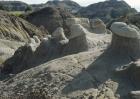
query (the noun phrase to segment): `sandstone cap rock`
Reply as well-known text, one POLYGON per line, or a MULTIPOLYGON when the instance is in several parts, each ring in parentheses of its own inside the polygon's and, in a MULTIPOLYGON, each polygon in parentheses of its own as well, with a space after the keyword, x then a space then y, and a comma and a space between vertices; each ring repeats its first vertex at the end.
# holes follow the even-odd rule
POLYGON ((112 24, 111 27, 111 31, 115 34, 119 36, 125 37, 128 38, 135 38, 140 39, 140 32, 138 28, 136 26, 132 25, 127 25, 126 23, 120 22, 116 22, 112 24))

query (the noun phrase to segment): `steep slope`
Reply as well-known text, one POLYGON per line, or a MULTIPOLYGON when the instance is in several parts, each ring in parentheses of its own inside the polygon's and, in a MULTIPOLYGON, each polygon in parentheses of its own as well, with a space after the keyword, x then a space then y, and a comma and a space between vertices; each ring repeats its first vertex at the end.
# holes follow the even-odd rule
POLYGON ((44 37, 42 36, 47 34, 46 32, 41 30, 35 26, 28 22, 18 17, 11 15, 10 16, 7 12, 1 11, 0 10, 1 15, 0 13, 0 38, 3 39, 13 40, 20 41, 24 41, 28 42, 30 37, 33 37, 33 35, 36 35, 41 38, 44 37))
POLYGON ((110 0, 102 2, 101 2, 90 5, 87 7, 81 9, 78 13, 79 15, 90 18, 94 18, 97 17, 101 19, 105 22, 106 22, 112 19, 117 18, 121 16, 126 16, 127 14, 136 13, 136 10, 135 9, 130 7, 125 1, 121 0, 110 0))

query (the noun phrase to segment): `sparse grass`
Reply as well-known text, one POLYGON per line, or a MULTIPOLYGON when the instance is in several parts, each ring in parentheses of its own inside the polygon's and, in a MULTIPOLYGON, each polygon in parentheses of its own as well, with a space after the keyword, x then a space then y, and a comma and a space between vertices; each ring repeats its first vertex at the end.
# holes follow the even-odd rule
POLYGON ((10 11, 9 14, 14 15, 19 17, 20 16, 24 14, 26 12, 22 11, 10 11))

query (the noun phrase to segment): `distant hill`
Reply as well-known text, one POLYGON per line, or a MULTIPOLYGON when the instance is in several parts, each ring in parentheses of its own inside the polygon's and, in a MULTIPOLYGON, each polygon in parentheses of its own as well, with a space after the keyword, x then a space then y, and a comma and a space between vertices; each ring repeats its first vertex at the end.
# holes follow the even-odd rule
POLYGON ((91 18, 95 18, 97 17, 101 19, 106 22, 112 19, 117 18, 121 16, 124 16, 128 14, 133 14, 137 12, 134 8, 130 8, 132 7, 128 5, 125 1, 121 0, 108 0, 104 2, 100 2, 98 3, 92 4, 86 7, 81 9, 78 13, 78 15, 85 17, 91 18))
POLYGON ((0 6, 2 6, 9 11, 25 11, 25 10, 29 5, 23 2, 19 1, 0 1, 0 6))
POLYGON ((80 10, 81 6, 77 3, 73 1, 69 0, 59 1, 60 0, 56 1, 58 0, 54 1, 48 1, 46 4, 47 7, 55 7, 64 9, 73 13, 75 13, 80 10))
POLYGON ((30 6, 32 6, 34 10, 38 10, 46 7, 51 7, 60 8, 64 10, 68 11, 72 13, 77 13, 81 8, 81 6, 77 3, 71 0, 64 0, 62 1, 56 0, 52 1, 48 1, 47 3, 43 4, 34 4, 30 6))
POLYGON ((47 4, 42 4, 44 3, 40 4, 32 4, 30 5, 33 9, 35 11, 39 10, 47 6, 45 5, 47 4))

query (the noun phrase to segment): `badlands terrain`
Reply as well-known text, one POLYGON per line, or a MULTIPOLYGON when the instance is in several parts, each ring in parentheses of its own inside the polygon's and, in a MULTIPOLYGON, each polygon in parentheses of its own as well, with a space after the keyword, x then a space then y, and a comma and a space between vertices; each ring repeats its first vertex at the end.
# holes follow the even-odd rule
POLYGON ((21 2, 9 1, 1 1, 0 4, 0 65, 0 99, 140 99, 140 24, 140 14, 133 8, 124 1, 110 0, 89 5, 88 7, 82 7, 74 1, 66 0, 68 1, 49 1, 45 4, 31 5, 21 2), (15 14, 15 11, 20 11, 25 12, 20 15, 15 14), (31 7, 30 11, 24 11, 27 7, 31 7), (20 4, 20 9, 16 6, 20 4))

